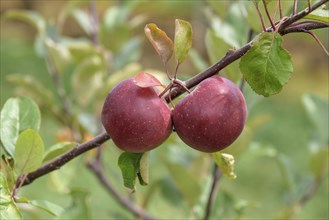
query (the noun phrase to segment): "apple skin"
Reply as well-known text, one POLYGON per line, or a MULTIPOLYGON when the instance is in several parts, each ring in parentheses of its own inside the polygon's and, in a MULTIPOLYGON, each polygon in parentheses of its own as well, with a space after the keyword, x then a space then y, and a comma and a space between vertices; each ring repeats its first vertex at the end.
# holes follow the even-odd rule
POLYGON ((210 153, 219 151, 231 145, 238 137, 241 133, 244 127, 247 115, 247 109, 245 100, 243 95, 237 86, 229 80, 223 77, 215 76, 202 81, 193 91, 178 102, 173 111, 173 121, 174 127, 179 137, 189 146, 197 150, 210 153))
POLYGON ((158 146, 168 138, 172 130, 172 124, 171 111, 164 99, 158 97, 158 90, 154 87, 141 88, 135 84, 133 77, 120 82, 118 85, 116 85, 108 95, 103 106, 101 118, 102 123, 106 131, 112 139, 116 146, 124 151, 128 152, 139 153, 148 151, 158 146))

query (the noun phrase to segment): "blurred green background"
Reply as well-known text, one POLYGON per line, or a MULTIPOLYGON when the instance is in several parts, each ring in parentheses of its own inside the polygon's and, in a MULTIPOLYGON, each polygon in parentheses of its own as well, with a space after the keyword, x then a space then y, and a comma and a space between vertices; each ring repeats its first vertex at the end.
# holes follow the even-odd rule
MULTIPOLYGON (((329 64, 328 57, 310 35, 300 34, 290 34, 284 37, 284 47, 293 55, 294 71, 290 80, 280 94, 268 98, 264 98, 254 94, 247 85, 245 92, 249 111, 248 128, 250 133, 246 134, 232 148, 232 153, 235 157, 237 179, 233 180, 222 177, 219 183, 219 190, 213 206, 212 218, 223 219, 329 219, 328 203, 329 183, 327 170, 322 174, 318 189, 305 205, 299 207, 296 203, 309 189, 317 178, 311 168, 314 161, 319 161, 316 154, 324 147, 324 154, 328 154, 328 78, 329 64), (310 110, 314 104, 315 111, 310 110)), ((228 16, 220 10, 227 8, 230 12, 230 1, 96 1, 99 24, 104 21, 105 33, 100 34, 101 46, 97 46, 107 59, 106 69, 113 81, 102 84, 94 92, 92 82, 99 82, 92 77, 78 78, 84 86, 84 94, 76 93, 82 90, 73 85, 72 79, 81 60, 71 62, 60 69, 60 77, 73 104, 74 113, 87 122, 86 133, 91 136, 96 135, 100 127, 98 119, 102 101, 112 85, 120 79, 135 75, 138 71, 147 69, 162 72, 162 63, 144 35, 143 26, 148 23, 155 23, 172 38, 174 31, 174 19, 179 18, 189 21, 193 28, 193 54, 197 54, 199 58, 191 57, 181 66, 180 76, 184 79, 196 74, 204 67, 213 63, 210 53, 219 55, 222 51, 209 51, 206 36, 209 30, 216 31, 212 25, 213 19, 216 15, 224 21, 228 16), (84 102, 84 96, 90 92, 92 101, 84 102), (212 10, 214 14, 209 14, 207 8, 212 10), (107 11, 116 8, 116 13, 107 11)), ((173 133, 164 144, 150 153, 150 184, 146 186, 137 185, 136 193, 132 194, 123 186, 121 174, 116 162, 121 152, 110 142, 104 144, 102 161, 109 179, 119 193, 130 198, 155 216, 164 219, 202 218, 211 180, 212 160, 209 155, 196 152, 183 144, 173 133), (184 189, 184 182, 193 182, 191 189, 184 189)), ((66 217, 101 219, 132 218, 131 214, 121 207, 105 190, 85 167, 86 163, 95 153, 89 152, 70 162, 59 170, 41 178, 21 190, 19 195, 32 199, 45 199, 66 208, 66 217)), ((32 26, 20 21, 1 18, 0 44, 1 108, 9 97, 23 94, 35 98, 35 93, 26 91, 30 89, 11 77, 16 73, 20 79, 29 76, 54 93, 56 89, 37 40, 38 32, 32 26)), ((58 30, 60 18, 71 6, 88 13, 88 3, 74 4, 63 1, 4 1, 0 2, 2 16, 11 9, 27 9, 39 13, 45 20, 49 26, 47 33, 54 41, 57 49, 61 46, 67 46, 71 42, 90 42, 91 37, 83 19, 76 13, 68 13, 61 25, 61 31, 58 30)), ((70 137, 70 130, 54 117, 44 100, 36 100, 42 109, 42 126, 40 132, 47 147, 70 137)), ((53 218, 49 214, 33 208, 20 206, 26 218, 38 219, 53 218)), ((314 31, 328 49, 329 29, 314 31)), ((324 167, 328 167, 328 156, 321 160, 324 167)), ((228 24, 235 25, 239 20, 227 19, 228 24)), ((61 105, 59 98, 56 95, 53 105, 61 105)), ((243 36, 243 31, 235 34, 243 36)))

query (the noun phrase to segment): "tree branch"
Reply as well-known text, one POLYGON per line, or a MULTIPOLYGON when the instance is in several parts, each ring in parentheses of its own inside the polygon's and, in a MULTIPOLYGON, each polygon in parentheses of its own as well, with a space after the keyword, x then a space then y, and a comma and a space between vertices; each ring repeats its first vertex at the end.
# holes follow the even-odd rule
POLYGON ((280 33, 287 27, 293 23, 303 18, 322 5, 329 1, 329 0, 320 0, 320 1, 316 3, 312 6, 311 7, 311 11, 309 7, 304 10, 300 12, 295 15, 290 16, 285 22, 283 22, 279 29, 279 33, 280 33))
POLYGON ((293 25, 288 27, 280 32, 282 36, 290 33, 295 33, 308 31, 316 29, 328 28, 329 26, 329 24, 327 23, 317 22, 314 21, 310 22, 306 22, 296 23, 293 25))
MULTIPOLYGON (((110 139, 110 137, 105 133, 103 133, 86 142, 79 145, 68 152, 58 157, 52 161, 42 166, 35 171, 32 172, 28 174, 23 183, 22 186, 27 185, 31 183, 36 179, 44 175, 60 168, 65 164, 71 160, 85 152, 97 147, 104 143, 106 141, 110 139)), ((15 185, 18 186, 22 183, 20 183, 20 179, 19 177, 15 185)))
POLYGON ((121 206, 131 212, 137 217, 139 217, 146 220, 154 220, 155 218, 138 206, 128 199, 119 194, 109 182, 105 176, 102 170, 99 160, 96 160, 88 163, 87 166, 95 175, 99 181, 112 196, 118 201, 121 206))
POLYGON ((206 204, 204 220, 208 220, 210 216, 211 212, 212 204, 217 193, 218 184, 221 176, 221 172, 219 168, 216 164, 214 164, 213 179, 211 187, 208 198, 207 204, 206 204))
MULTIPOLYGON (((27 177, 22 185, 26 185, 31 183, 36 179, 59 168, 68 162, 81 154, 98 146, 111 138, 105 133, 103 133, 88 141, 79 145, 70 151, 60 156, 49 163, 42 166, 35 171, 28 174, 27 177)), ((235 50, 229 50, 225 56, 216 63, 211 66, 205 70, 196 75, 185 82, 186 87, 190 89, 198 84, 205 79, 210 77, 218 73, 222 69, 243 56, 251 47, 252 41, 251 41, 239 49, 235 50)), ((301 12, 285 20, 280 27, 278 32, 282 35, 295 32, 301 32, 301 27, 304 31, 309 30, 324 28, 329 26, 323 23, 315 22, 302 23, 288 27, 288 26, 302 18, 311 12, 325 3, 329 1, 329 0, 320 0, 311 7, 312 11, 308 8, 301 12)), ((175 88, 171 93, 171 100, 177 97, 187 91, 182 88, 175 88)), ((169 103, 169 96, 168 94, 164 97, 169 103)), ((16 185, 20 185, 20 179, 18 178, 16 185)), ((270 26, 267 30, 269 32, 273 31, 270 26)))
MULTIPOLYGON (((227 66, 243 56, 251 47, 252 41, 251 41, 239 49, 235 50, 229 50, 225 56, 216 63, 211 66, 202 72, 196 75, 185 82, 186 88, 190 89, 198 84, 205 79, 210 77, 216 74, 221 70, 227 66)), ((294 22, 304 17, 325 3, 329 1, 329 0, 321 0, 312 6, 312 10, 306 9, 291 17, 286 19, 279 28, 278 33, 284 35, 288 33, 297 32, 302 32, 298 29, 291 28, 287 33, 286 28, 294 22)), ((177 87, 170 93, 170 98, 168 93, 165 98, 168 103, 171 97, 172 100, 186 91, 183 88, 177 87)), ((310 25, 305 25, 303 28, 306 30, 310 30, 328 27, 323 24, 320 24, 316 22, 308 22, 314 24, 310 25)), ((266 29, 267 32, 273 32, 272 26, 266 29)))

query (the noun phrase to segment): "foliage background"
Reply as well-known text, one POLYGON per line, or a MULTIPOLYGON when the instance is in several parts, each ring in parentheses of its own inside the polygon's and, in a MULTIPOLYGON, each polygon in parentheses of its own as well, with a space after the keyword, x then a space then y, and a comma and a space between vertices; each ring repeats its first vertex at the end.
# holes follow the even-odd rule
MULTIPOLYGON (((311 147, 315 129, 302 101, 307 93, 315 94, 328 101, 328 73, 329 65, 328 58, 314 40, 309 35, 291 34, 284 37, 284 46, 291 53, 294 63, 294 72, 291 79, 280 94, 267 98, 252 95, 248 101, 256 103, 249 111, 249 121, 257 121, 261 124, 255 129, 250 142, 241 142, 249 147, 236 157, 236 181, 221 177, 219 188, 213 211, 213 217, 232 218, 277 218, 283 215, 287 207, 307 190, 313 179, 310 168, 311 147), (280 160, 284 161, 285 168, 280 169, 280 160)), ((120 153, 111 142, 105 144, 102 160, 109 179, 119 192, 130 197, 154 215, 165 218, 185 218, 189 216, 200 217, 203 213, 203 208, 211 180, 211 161, 207 155, 196 152, 187 147, 174 135, 160 147, 150 153, 150 186, 138 186, 135 194, 129 194, 122 184, 121 174, 117 164, 117 159, 120 153), (189 189, 182 189, 189 181, 196 184, 189 189), (195 197, 197 202, 193 204, 195 197)), ((68 217, 113 218, 127 218, 132 216, 124 209, 102 188, 94 177, 85 167, 85 163, 95 152, 91 152, 72 161, 58 171, 39 179, 21 190, 19 195, 32 199, 45 199, 66 208, 68 217)), ((203 12, 204 3, 196 1, 161 1, 155 2, 139 1, 129 18, 142 14, 145 18, 139 27, 129 32, 129 37, 138 36, 141 43, 135 49, 140 51, 129 67, 135 72, 135 65, 140 65, 142 69, 150 69, 163 70, 161 62, 144 36, 143 27, 146 23, 155 23, 173 37, 174 18, 180 18, 191 22, 193 29, 193 48, 197 50, 204 60, 208 59, 205 44, 205 34, 210 25, 203 12)), ((10 97, 16 95, 17 87, 6 80, 11 74, 29 75, 41 82, 46 88, 56 91, 43 58, 36 54, 34 46, 35 30, 26 24, 19 22, 1 20, 0 52, 1 94, 0 107, 10 97)), ((329 181, 326 174, 316 194, 292 217, 296 219, 329 219, 328 201, 329 181)), ((1 14, 10 9, 24 8, 39 12, 49 21, 54 20, 68 3, 64 1, 1 1, 1 14)), ((51 146, 64 137, 68 130, 61 124, 47 113, 47 109, 42 109, 42 123, 40 131, 46 146, 51 146)), ((62 34, 74 38, 88 38, 86 34, 73 18, 69 16, 64 26, 62 34)), ((26 218, 52 218, 47 213, 28 207, 21 207, 26 218)), ((183 64, 180 70, 182 79, 199 72, 190 59, 183 64)), ((97 1, 97 9, 100 19, 107 9, 124 3, 119 1, 97 1)), ((71 96, 79 96, 70 91, 71 73, 69 68, 63 76, 63 81, 71 96)), ((328 49, 328 29, 316 32, 328 49)), ((125 32, 117 28, 112 34, 115 41, 125 37, 125 32)), ((99 110, 86 106, 85 112, 92 114, 99 114, 99 110)), ((298 207, 288 209, 297 211, 298 207)), ((328 120, 326 126, 328 130, 328 120)))

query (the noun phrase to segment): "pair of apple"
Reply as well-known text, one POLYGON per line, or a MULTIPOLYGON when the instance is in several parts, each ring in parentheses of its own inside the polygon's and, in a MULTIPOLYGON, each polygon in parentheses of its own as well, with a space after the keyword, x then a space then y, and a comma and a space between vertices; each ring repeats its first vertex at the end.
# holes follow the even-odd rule
POLYGON ((162 144, 169 136, 174 128, 181 139, 189 146, 197 150, 204 152, 214 152, 219 151, 227 147, 235 141, 242 131, 246 120, 247 113, 245 100, 239 88, 232 82, 224 77, 214 76, 203 81, 190 93, 177 103, 172 112, 163 97, 158 97, 159 91, 156 87, 148 87, 144 88, 140 87, 134 83, 134 78, 124 80, 114 87, 107 97, 104 104, 102 112, 102 123, 105 129, 117 146, 124 151, 131 152, 143 152, 148 151, 162 144))

